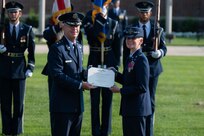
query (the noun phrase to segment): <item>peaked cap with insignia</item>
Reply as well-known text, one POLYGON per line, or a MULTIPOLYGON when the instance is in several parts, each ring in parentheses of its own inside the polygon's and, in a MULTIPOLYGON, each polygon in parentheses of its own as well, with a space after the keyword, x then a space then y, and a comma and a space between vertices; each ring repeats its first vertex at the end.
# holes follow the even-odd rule
POLYGON ((138 27, 129 26, 125 28, 127 29, 124 30, 124 36, 128 38, 137 38, 144 37, 143 30, 142 29, 138 27))
POLYGON ((147 12, 151 11, 152 7, 153 9, 154 4, 150 1, 146 1, 148 0, 144 1, 141 1, 136 3, 135 5, 139 12, 147 12))
POLYGON ((23 10, 24 6, 23 8, 23 5, 15 1, 11 1, 7 3, 6 3, 5 7, 7 11, 12 12, 12 11, 16 11, 21 10, 19 11, 23 10))
POLYGON ((82 23, 82 21, 84 17, 85 16, 80 13, 76 12, 68 12, 70 13, 61 14, 63 15, 59 16, 58 20, 63 22, 64 23, 68 24, 66 25, 75 26, 80 26, 82 23))

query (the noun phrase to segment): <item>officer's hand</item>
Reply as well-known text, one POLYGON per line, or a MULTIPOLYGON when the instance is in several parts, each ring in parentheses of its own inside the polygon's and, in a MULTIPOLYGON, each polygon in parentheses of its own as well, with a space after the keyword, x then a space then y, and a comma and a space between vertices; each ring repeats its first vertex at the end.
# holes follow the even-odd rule
POLYGON ((84 70, 83 76, 86 80, 88 76, 88 70, 93 66, 91 65, 90 64, 86 70, 84 70))
POLYGON ((28 69, 25 74, 26 77, 32 77, 33 73, 30 69, 28 69))
POLYGON ((2 53, 6 52, 7 48, 2 44, 0 44, 0 53, 2 53))
POLYGON ((161 57, 162 53, 161 50, 158 50, 150 52, 151 56, 156 59, 161 57))
POLYGON ((108 69, 113 71, 114 73, 118 73, 118 71, 113 67, 109 67, 108 69))
POLYGON ((88 90, 96 88, 96 87, 91 84, 87 82, 82 82, 82 88, 88 90))
POLYGON ((115 85, 110 88, 109 89, 114 93, 120 93, 120 88, 115 85))

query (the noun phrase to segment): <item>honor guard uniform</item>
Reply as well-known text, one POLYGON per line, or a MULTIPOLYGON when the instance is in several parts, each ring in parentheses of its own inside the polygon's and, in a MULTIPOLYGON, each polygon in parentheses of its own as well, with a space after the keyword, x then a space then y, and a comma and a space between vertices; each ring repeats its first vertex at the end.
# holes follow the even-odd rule
POLYGON ((23 124, 24 104, 24 100, 26 80, 27 77, 31 77, 35 66, 35 58, 34 53, 35 49, 34 36, 32 29, 32 27, 23 23, 19 20, 22 15, 23 5, 19 3, 14 1, 9 1, 11 2, 6 3, 5 7, 8 15, 9 23, 5 24, 5 34, 4 45, 1 45, 3 50, 0 51, 0 77, 2 82, 1 85, 1 96, 2 94, 1 100, 2 126, 2 133, 6 135, 17 135, 23 133, 23 124), (28 50, 27 59, 25 57, 25 51, 28 50))
MULTIPOLYGON (((143 29, 144 33, 144 38, 142 46, 142 50, 146 55, 148 59, 150 68, 150 77, 149 84, 150 96, 151 100, 152 114, 151 115, 147 117, 146 128, 147 131, 146 136, 153 136, 153 129, 155 105, 155 99, 156 89, 158 82, 159 76, 162 72, 163 70, 162 65, 160 59, 164 57, 166 55, 167 51, 165 40, 164 33, 163 31, 160 31, 158 49, 155 50, 154 47, 154 43, 155 35, 154 30, 155 30, 154 26, 154 22, 151 21, 150 18, 152 14, 152 9, 154 6, 154 4, 150 1, 141 1, 135 4, 135 5, 138 11, 138 15, 139 19, 137 23, 132 25, 139 27, 143 29)), ((123 62, 124 64, 126 60, 129 54, 129 53, 128 49, 127 49, 124 44, 124 55, 123 62)), ((156 28, 161 30, 164 28, 156 28)))
POLYGON ((119 88, 115 85, 111 88, 112 92, 121 94, 120 116, 121 115, 122 117, 123 131, 123 135, 126 136, 146 136, 146 130, 145 132, 146 124, 146 117, 151 114, 151 107, 149 87, 149 66, 148 61, 141 49, 141 45, 143 41, 143 33, 142 29, 138 27, 134 27, 130 26, 125 29, 124 35, 126 39, 126 45, 129 50, 130 48, 130 54, 124 66, 124 68, 123 73, 120 73, 115 70, 112 71, 116 72, 116 81, 121 84, 122 84, 122 88, 119 88))
MULTIPOLYGON (((101 53, 101 49, 102 43, 99 41, 98 36, 100 31, 105 27, 106 31, 107 31, 106 38, 104 42, 104 61, 103 65, 107 67, 117 67, 117 63, 115 53, 113 49, 114 46, 119 46, 114 44, 115 42, 114 43, 115 37, 114 39, 115 31, 117 26, 117 22, 111 18, 107 17, 107 10, 108 9, 104 8, 102 13, 97 14, 93 24, 92 15, 92 10, 88 12, 87 13, 83 21, 83 25, 87 38, 90 51, 88 59, 88 66, 98 67, 102 64, 101 53), (104 27, 101 26, 102 23, 104 27)), ((90 91, 91 103, 91 118, 92 132, 92 136, 108 136, 109 131, 111 127, 111 118, 112 92, 107 88, 101 88, 99 87, 90 91), (102 106, 100 106, 100 98, 102 94, 102 106), (102 107, 101 111, 100 107, 102 107), (100 115, 101 112, 101 117, 100 115)))
POLYGON ((82 51, 82 45, 77 41, 77 37, 79 33, 80 29, 80 25, 82 24, 83 15, 79 13, 75 12, 70 12, 68 13, 62 14, 59 18, 64 35, 61 39, 50 47, 48 55, 48 67, 49 75, 53 80, 51 89, 50 100, 50 104, 51 126, 51 130, 52 136, 80 136, 84 107, 83 93, 84 89, 89 89, 93 86, 88 83, 83 81, 85 79, 83 66, 82 61, 83 54, 82 51))
POLYGON ((118 46, 113 46, 113 50, 114 50, 118 67, 120 66, 121 62, 122 49, 124 40, 123 32, 125 29, 128 23, 128 18, 126 10, 121 9, 120 6, 120 0, 114 0, 113 3, 113 8, 109 9, 108 13, 108 17, 110 17, 110 18, 115 20, 119 22, 118 23, 114 38, 116 39, 113 41, 117 42, 113 44, 116 45, 118 46))

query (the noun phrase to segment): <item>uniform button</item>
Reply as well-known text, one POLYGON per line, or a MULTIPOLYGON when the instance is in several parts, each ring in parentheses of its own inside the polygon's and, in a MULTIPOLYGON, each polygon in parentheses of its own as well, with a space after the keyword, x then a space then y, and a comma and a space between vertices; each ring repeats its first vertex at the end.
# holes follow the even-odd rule
POLYGON ((12 61, 12 64, 14 64, 14 61, 12 61))

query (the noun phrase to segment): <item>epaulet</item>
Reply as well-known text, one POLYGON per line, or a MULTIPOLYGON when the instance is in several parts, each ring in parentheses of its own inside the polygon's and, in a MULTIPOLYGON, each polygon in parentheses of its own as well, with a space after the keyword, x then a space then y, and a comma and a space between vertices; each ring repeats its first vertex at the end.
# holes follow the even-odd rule
POLYGON ((29 28, 33 26, 23 23, 22 23, 24 26, 29 28))
POLYGON ((137 56, 142 56, 142 53, 141 53, 137 56))
POLYGON ((56 42, 57 45, 62 43, 62 40, 60 40, 56 42))

